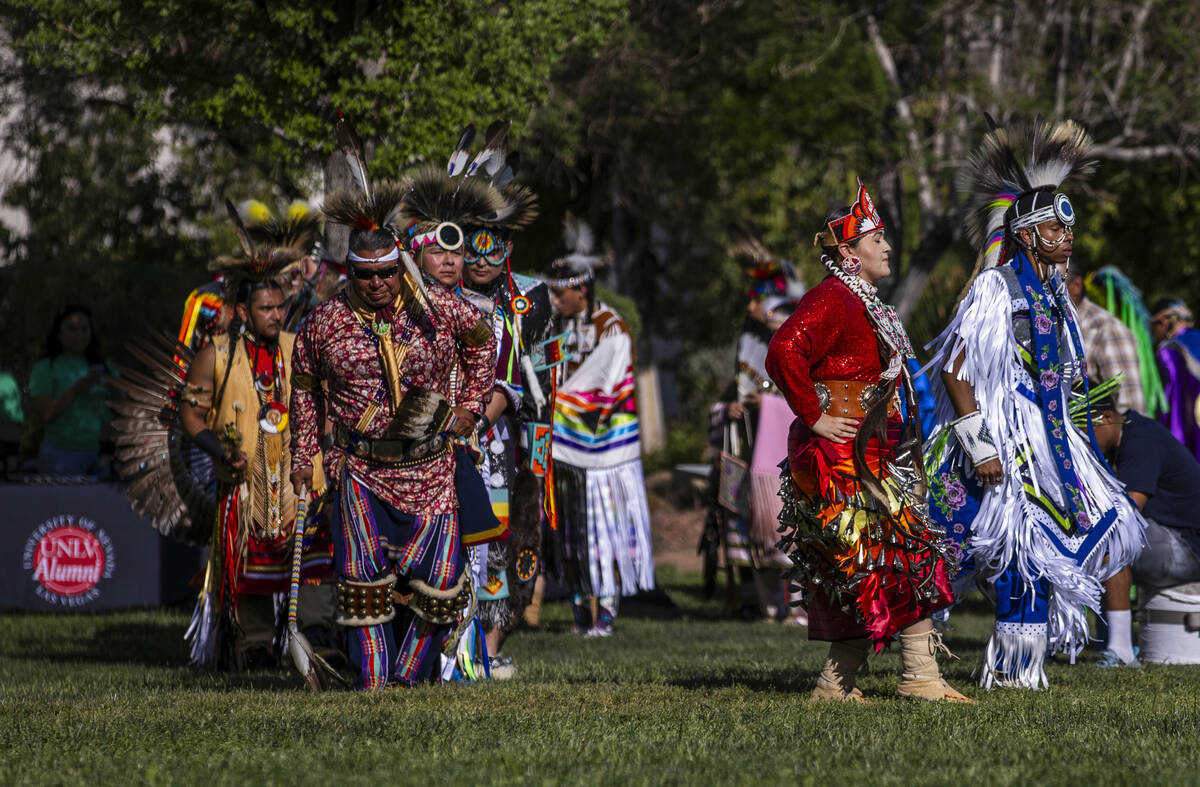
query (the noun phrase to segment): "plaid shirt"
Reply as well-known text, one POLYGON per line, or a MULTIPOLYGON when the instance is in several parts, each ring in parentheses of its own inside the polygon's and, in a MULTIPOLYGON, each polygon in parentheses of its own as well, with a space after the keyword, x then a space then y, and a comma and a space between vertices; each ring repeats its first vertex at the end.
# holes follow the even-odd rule
POLYGON ((1081 336, 1085 347, 1088 369, 1088 379, 1094 383, 1102 382, 1120 373, 1124 375, 1121 383, 1114 393, 1118 411, 1133 410, 1139 413, 1145 413, 1145 397, 1142 385, 1136 339, 1130 330, 1116 317, 1100 306, 1085 297, 1076 308, 1081 336))

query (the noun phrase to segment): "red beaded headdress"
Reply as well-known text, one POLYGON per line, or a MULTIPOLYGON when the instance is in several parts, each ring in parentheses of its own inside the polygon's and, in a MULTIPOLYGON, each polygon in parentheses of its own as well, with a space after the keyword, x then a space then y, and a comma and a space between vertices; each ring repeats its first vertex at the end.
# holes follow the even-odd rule
POLYGON ((849 243, 867 234, 884 229, 883 223, 860 177, 858 181, 859 188, 857 201, 852 205, 849 214, 831 221, 828 225, 828 231, 820 233, 816 239, 816 245, 834 246, 843 243, 849 243))

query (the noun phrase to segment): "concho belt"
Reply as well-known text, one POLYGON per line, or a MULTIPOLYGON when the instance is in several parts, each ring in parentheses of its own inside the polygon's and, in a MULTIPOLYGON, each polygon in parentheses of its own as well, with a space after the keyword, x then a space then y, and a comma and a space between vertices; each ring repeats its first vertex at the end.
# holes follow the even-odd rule
MULTIPOLYGON (((883 385, 859 381, 824 380, 815 382, 814 386, 820 407, 823 412, 837 417, 864 418, 867 412, 887 387, 883 385)), ((893 414, 898 411, 897 399, 893 397, 888 406, 888 415, 893 414)))
POLYGON ((334 444, 348 453, 371 464, 393 467, 405 467, 418 465, 442 456, 449 450, 449 443, 440 435, 418 439, 395 439, 371 438, 339 425, 334 430, 334 444))

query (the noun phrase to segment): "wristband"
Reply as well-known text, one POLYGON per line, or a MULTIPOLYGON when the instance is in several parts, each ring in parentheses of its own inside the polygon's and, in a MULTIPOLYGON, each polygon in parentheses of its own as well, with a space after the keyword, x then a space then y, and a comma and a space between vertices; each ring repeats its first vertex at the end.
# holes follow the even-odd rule
POLYGON ((976 467, 990 460, 998 457, 998 451, 989 433, 985 422, 982 413, 977 410, 951 422, 951 427, 958 442, 972 463, 976 467))
POLYGON ((205 429, 192 438, 192 442, 202 450, 216 460, 221 461, 225 461, 226 457, 226 451, 217 435, 210 429, 205 429))

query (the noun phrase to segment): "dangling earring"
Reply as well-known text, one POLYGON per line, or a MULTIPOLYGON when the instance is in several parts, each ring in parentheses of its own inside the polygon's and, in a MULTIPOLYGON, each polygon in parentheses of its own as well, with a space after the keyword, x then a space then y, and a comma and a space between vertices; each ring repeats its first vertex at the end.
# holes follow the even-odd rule
POLYGON ((858 275, 862 268, 862 264, 859 258, 852 256, 842 260, 840 264, 844 272, 850 275, 858 275))

